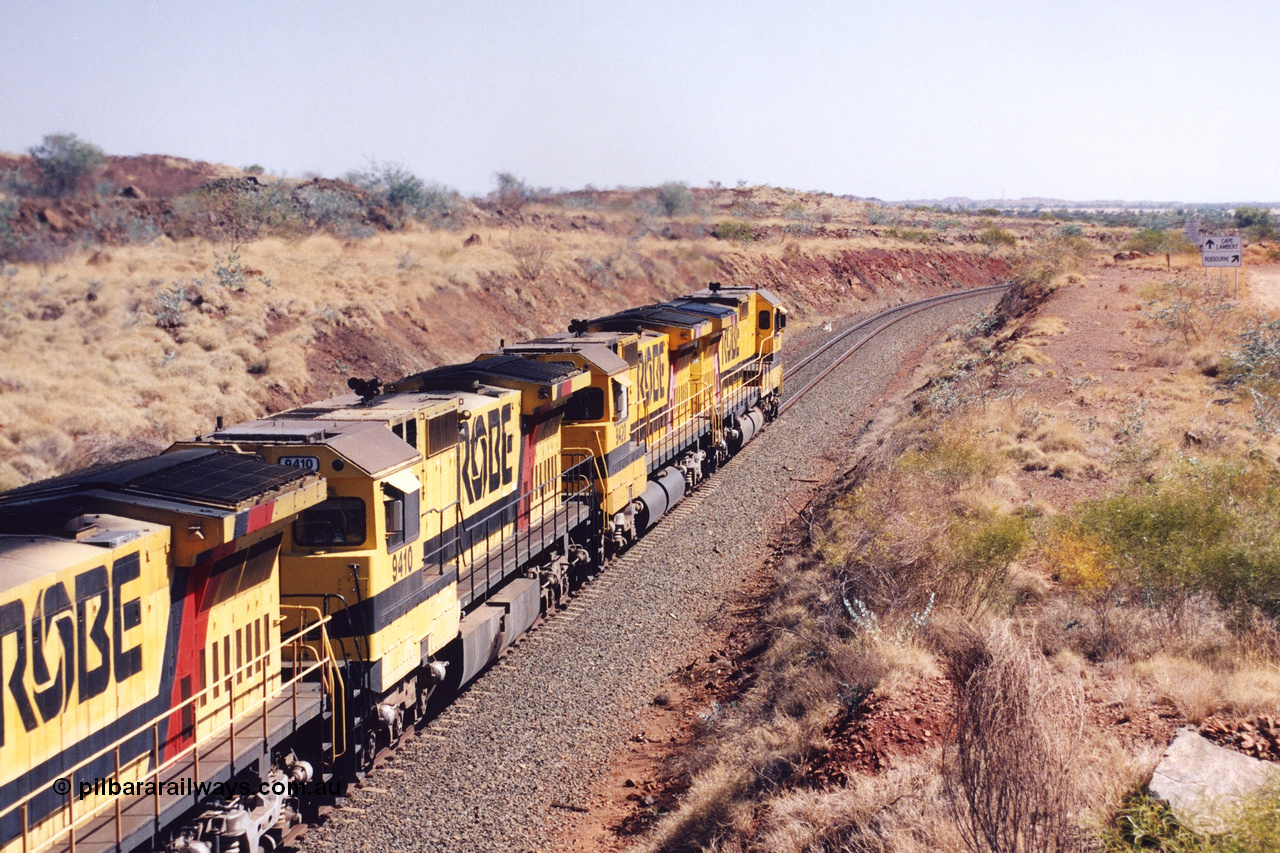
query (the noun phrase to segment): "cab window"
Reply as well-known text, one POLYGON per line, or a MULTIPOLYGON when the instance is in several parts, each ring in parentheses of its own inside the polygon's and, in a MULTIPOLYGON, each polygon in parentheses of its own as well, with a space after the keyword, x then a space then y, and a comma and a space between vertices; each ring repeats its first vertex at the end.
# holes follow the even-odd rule
POLYGON ((390 553, 417 539, 419 534, 420 513, 419 504, 420 491, 415 489, 409 492, 405 492, 383 483, 386 538, 386 550, 390 553))
POLYGON ((627 388, 622 383, 612 380, 613 404, 616 422, 622 422, 627 419, 628 411, 628 399, 627 388))
POLYGON ((317 547, 336 545, 362 545, 366 538, 365 504, 362 499, 351 497, 333 497, 303 511, 293 525, 293 540, 298 546, 317 547))

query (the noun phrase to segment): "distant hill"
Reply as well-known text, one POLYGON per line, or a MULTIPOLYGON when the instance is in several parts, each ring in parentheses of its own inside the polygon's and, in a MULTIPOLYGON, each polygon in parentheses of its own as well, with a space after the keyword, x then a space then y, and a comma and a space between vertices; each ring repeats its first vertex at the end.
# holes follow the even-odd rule
POLYGON ((1179 201, 1125 200, 1094 200, 1076 201, 1056 198, 1038 197, 1025 197, 1017 199, 977 199, 951 196, 939 199, 911 199, 890 203, 908 206, 921 206, 951 208, 961 210, 992 208, 1000 210, 1058 210, 1111 212, 1149 210, 1231 210, 1239 206, 1249 206, 1280 210, 1280 202, 1241 201, 1204 204, 1192 204, 1179 201))

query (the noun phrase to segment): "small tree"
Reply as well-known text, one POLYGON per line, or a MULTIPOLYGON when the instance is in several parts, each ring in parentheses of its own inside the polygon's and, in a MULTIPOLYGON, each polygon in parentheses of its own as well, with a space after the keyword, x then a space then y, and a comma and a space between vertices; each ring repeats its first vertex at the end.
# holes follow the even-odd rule
POLYGON ((29 153, 36 162, 42 176, 42 189, 48 196, 63 196, 73 193, 81 181, 105 163, 106 158, 100 148, 78 139, 75 134, 44 135, 42 144, 29 149, 29 153))
POLYGON ((1255 240, 1267 239, 1273 236, 1275 232, 1271 210, 1265 208, 1246 206, 1240 206, 1234 212, 1235 225, 1255 240))
POLYGON ((1176 233, 1155 228, 1149 228, 1140 231, 1124 243, 1120 248, 1133 251, 1138 251, 1148 254, 1165 254, 1167 268, 1171 268, 1171 253, 1193 251, 1194 247, 1184 240, 1180 232, 1176 233))
POLYGON ((524 181, 509 172, 500 172, 495 175, 498 186, 493 195, 494 200, 500 208, 516 211, 520 210, 531 198, 531 191, 524 181))
POLYGON ((374 204, 385 205, 399 215, 428 219, 435 217, 448 217, 460 198, 455 190, 433 183, 428 183, 398 163, 371 161, 368 170, 347 173, 346 180, 368 193, 374 204))
POLYGON ((686 184, 679 182, 667 182, 657 188, 657 197, 659 206, 669 217, 687 212, 692 203, 692 197, 686 184))

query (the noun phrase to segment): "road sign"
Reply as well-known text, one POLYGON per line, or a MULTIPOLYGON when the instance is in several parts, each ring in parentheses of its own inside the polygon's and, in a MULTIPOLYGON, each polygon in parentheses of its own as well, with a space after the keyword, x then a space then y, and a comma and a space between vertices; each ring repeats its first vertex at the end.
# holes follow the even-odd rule
POLYGON ((1242 249, 1240 236, 1236 235, 1223 236, 1215 235, 1204 235, 1201 240, 1201 250, 1207 252, 1224 253, 1229 252, 1240 253, 1242 249))
POLYGON ((1242 252, 1237 250, 1224 252, 1205 249, 1202 253, 1202 267, 1240 267, 1242 264, 1242 252))

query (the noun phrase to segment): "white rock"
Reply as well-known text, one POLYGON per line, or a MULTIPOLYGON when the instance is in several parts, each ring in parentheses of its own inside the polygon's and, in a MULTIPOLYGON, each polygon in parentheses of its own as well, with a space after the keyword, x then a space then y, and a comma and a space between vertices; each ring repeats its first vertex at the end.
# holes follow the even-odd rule
POLYGON ((1224 830, 1223 815, 1244 797, 1275 779, 1280 765, 1256 759, 1214 744, 1193 730, 1184 728, 1180 730, 1155 770, 1149 788, 1152 797, 1167 802, 1177 818, 1185 826, 1199 832, 1214 833, 1224 830))

